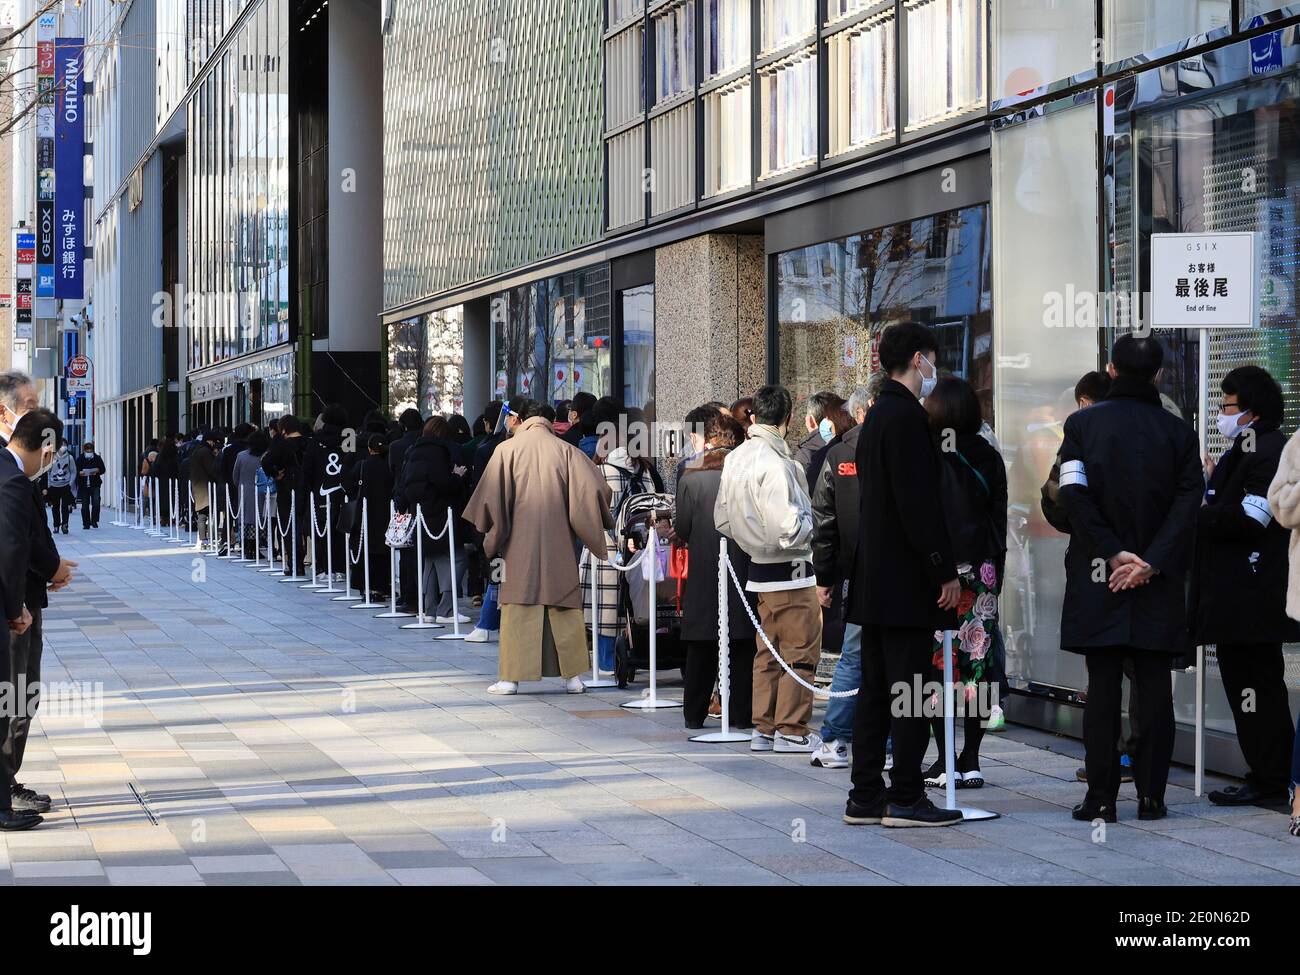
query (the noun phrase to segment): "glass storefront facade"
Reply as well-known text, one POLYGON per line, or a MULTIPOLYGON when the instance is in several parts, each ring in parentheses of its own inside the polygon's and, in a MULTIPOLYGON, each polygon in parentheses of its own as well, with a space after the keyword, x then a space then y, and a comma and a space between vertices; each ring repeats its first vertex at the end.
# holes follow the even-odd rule
POLYGON ((454 306, 447 309, 412 317, 389 325, 387 337, 389 410, 394 417, 412 407, 426 415, 464 413, 464 306, 454 306))
MULTIPOLYGON (((289 211, 288 0, 262 0, 202 80, 189 105, 186 152, 188 263, 186 306, 189 342, 188 368, 192 370, 289 341, 289 211)), ((233 22, 236 4, 197 3, 196 44, 208 43, 206 31, 233 22)))
POLYGON ((845 397, 879 368, 876 352, 881 332, 894 322, 915 321, 931 325, 941 337, 940 363, 944 369, 968 379, 980 394, 990 421, 993 377, 989 213, 985 204, 924 217, 776 255, 774 284, 780 381, 790 389, 797 404, 819 390, 832 390, 845 397))
POLYGON ((598 396, 613 394, 614 386, 608 267, 600 266, 577 272, 541 279, 491 297, 491 313, 494 374, 493 395, 500 400, 522 394, 552 404, 584 390, 598 396))

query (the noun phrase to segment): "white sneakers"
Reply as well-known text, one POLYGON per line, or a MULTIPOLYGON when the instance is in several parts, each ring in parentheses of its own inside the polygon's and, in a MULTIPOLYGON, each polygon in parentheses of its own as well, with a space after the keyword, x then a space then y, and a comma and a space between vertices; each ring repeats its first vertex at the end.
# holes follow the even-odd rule
POLYGON ((585 685, 581 676, 575 676, 567 680, 566 685, 566 692, 570 694, 578 694, 585 693, 586 689, 585 685))
POLYGON ((817 735, 811 734, 804 736, 791 736, 778 732, 771 735, 762 733, 755 728, 752 733, 750 750, 754 752, 798 753, 807 753, 816 751, 821 746, 821 740, 817 735))
POLYGON ((445 624, 449 624, 454 622, 465 623, 472 622, 471 618, 462 614, 458 614, 455 619, 450 615, 435 617, 435 622, 445 624))
POLYGON ((814 751, 809 763, 814 766, 831 769, 847 768, 851 763, 851 755, 850 746, 846 743, 838 740, 822 741, 820 746, 814 751))
POLYGON ((501 680, 487 687, 488 693, 499 695, 515 695, 518 691, 518 682, 501 680))
POLYGON ((756 752, 769 752, 774 750, 774 737, 760 732, 756 727, 752 732, 751 739, 751 751, 756 752))
POLYGON ((481 629, 476 626, 464 639, 464 642, 482 643, 497 642, 498 638, 498 631, 481 629))

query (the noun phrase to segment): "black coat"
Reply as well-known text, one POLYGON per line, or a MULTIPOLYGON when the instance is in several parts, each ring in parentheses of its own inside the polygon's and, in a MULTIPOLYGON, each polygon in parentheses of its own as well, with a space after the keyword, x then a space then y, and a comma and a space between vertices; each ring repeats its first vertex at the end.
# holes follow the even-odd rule
POLYGON ((88 488, 93 491, 100 488, 106 469, 105 462, 97 453, 93 453, 88 457, 80 452, 75 459, 77 475, 76 479, 78 488, 88 488))
POLYGON ((939 450, 944 466, 941 493, 946 523, 955 561, 976 566, 990 560, 995 566, 1000 587, 1005 566, 1008 500, 1007 474, 1002 455, 980 434, 964 434, 957 437, 954 450, 939 450), (960 497, 952 496, 959 491, 960 497))
POLYGON ((44 513, 36 514, 33 505, 33 485, 8 450, 0 450, 0 553, 0 610, 3 614, 0 625, 5 631, 0 635, 6 648, 11 635, 5 621, 19 619, 28 596, 29 572, 34 518, 45 524, 44 513))
POLYGON ((1061 648, 1082 653, 1107 646, 1182 654, 1186 644, 1186 576, 1191 558, 1197 512, 1204 488, 1197 436, 1187 423, 1164 409, 1153 384, 1123 376, 1116 378, 1105 401, 1070 415, 1064 427, 1059 498, 1072 526, 1066 558, 1066 592, 1062 608, 1061 648), (1158 571, 1145 585, 1116 593, 1109 591, 1107 561, 1123 550, 1135 553, 1158 571))
POLYGON ((859 530, 860 493, 857 475, 856 452, 862 428, 859 424, 851 428, 829 445, 812 491, 814 530, 812 542, 813 568, 820 586, 831 589, 852 575, 856 559, 859 530))
POLYGON ((421 430, 406 431, 389 445, 387 457, 387 464, 394 481, 400 476, 402 465, 407 451, 421 436, 421 430))
POLYGON ((304 436, 279 436, 273 440, 271 445, 263 455, 261 463, 262 469, 276 484, 276 503, 282 514, 288 512, 291 494, 300 508, 304 507, 307 489, 304 459, 309 443, 304 436))
POLYGON ((379 580, 386 579, 389 571, 389 552, 384 543, 384 536, 389 520, 389 502, 393 494, 393 481, 386 457, 367 455, 351 467, 343 483, 349 498, 357 502, 357 524, 346 526, 351 533, 350 547, 358 586, 363 585, 357 573, 365 570, 361 563, 363 548, 360 533, 360 503, 364 498, 366 513, 366 529, 370 539, 370 564, 372 587, 377 585, 379 580))
POLYGON ((1274 520, 1267 501, 1268 489, 1276 473, 1286 438, 1278 429, 1261 431, 1256 423, 1254 434, 1241 433, 1219 460, 1198 513, 1190 602, 1191 644, 1292 642, 1300 640, 1300 624, 1286 616, 1289 532, 1274 520))
MULTIPOLYGON (((455 473, 456 445, 438 438, 422 436, 407 450, 401 473, 394 488, 393 496, 397 511, 412 512, 419 506, 428 529, 436 535, 446 522, 446 508, 451 507, 458 518, 463 509, 465 501, 464 489, 465 479, 455 473)), ((448 552, 448 540, 445 535, 438 543, 428 543, 426 539, 426 552, 432 544, 436 553, 448 552)), ((466 539, 457 524, 458 542, 466 539)))
POLYGON ((847 620, 860 625, 933 629, 956 628, 956 612, 938 609, 937 602, 941 586, 958 575, 942 513, 939 490, 939 457, 931 435, 927 412, 910 390, 897 381, 887 380, 863 423, 856 454, 857 475, 861 493, 860 540, 850 591, 847 620))
MULTIPOLYGON (((718 636, 719 606, 718 591, 719 533, 715 526, 713 511, 720 485, 722 463, 729 451, 714 449, 699 459, 699 465, 688 468, 677 486, 673 530, 679 542, 685 544, 688 554, 688 567, 683 596, 681 634, 684 640, 716 642, 718 636)), ((729 641, 754 638, 755 631, 733 582, 729 577, 727 583, 729 594, 728 619, 729 641)), ((728 543, 728 554, 742 587, 747 582, 749 558, 739 545, 728 543)), ((746 596, 755 612, 757 604, 754 597, 746 596)))
POLYGON ((318 495, 335 492, 341 487, 357 460, 354 443, 345 444, 342 428, 326 424, 304 448, 303 463, 307 490, 318 495))

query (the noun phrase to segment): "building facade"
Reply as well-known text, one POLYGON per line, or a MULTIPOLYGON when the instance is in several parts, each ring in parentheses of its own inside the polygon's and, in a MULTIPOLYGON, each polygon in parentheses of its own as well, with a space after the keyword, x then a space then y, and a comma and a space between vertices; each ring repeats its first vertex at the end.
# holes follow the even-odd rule
MULTIPOLYGON (((1256 329, 1159 331, 1169 356, 1161 393, 1200 431, 1209 452, 1222 450, 1208 405, 1225 370, 1244 360, 1267 365, 1287 393, 1289 434, 1300 421, 1297 326, 1295 93, 1300 81, 1300 7, 1271 0, 626 0, 579 0, 531 17, 509 0, 478 17, 454 4, 391 0, 383 8, 386 111, 409 120, 384 132, 385 338, 389 406, 476 413, 488 399, 523 393, 554 402, 582 389, 615 395, 666 424, 707 399, 734 400, 766 381, 781 381, 800 398, 825 387, 845 394, 878 367, 874 349, 885 326, 921 320, 941 335, 941 366, 973 383, 1004 451, 1011 487, 1009 574, 1002 601, 1016 716, 1077 733, 1086 682, 1081 660, 1058 649, 1065 540, 1045 523, 1037 505, 1080 374, 1102 365, 1115 332, 1149 320, 1151 233, 1249 231, 1261 240, 1260 319, 1256 329), (599 161, 600 203, 589 196, 591 158, 599 161), (519 163, 519 132, 529 131, 535 149, 519 163), (1072 313, 1061 323, 1046 314, 1066 301, 1072 313), (558 156, 547 141, 560 135, 569 143, 558 156)), ((1232 726, 1207 647, 1208 755, 1212 766, 1234 768, 1232 726)), ((1180 724, 1192 722, 1196 677, 1174 675, 1180 724)))

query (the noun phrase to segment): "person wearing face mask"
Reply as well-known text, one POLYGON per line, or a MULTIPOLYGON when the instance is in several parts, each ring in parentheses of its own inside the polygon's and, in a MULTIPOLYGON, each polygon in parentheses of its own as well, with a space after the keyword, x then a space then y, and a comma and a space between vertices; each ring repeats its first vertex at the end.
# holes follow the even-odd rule
POLYGON ((39 700, 42 610, 46 604, 46 591, 57 591, 68 583, 74 563, 60 559, 47 526, 34 483, 52 466, 56 444, 62 435, 62 422, 47 410, 35 409, 25 412, 10 430, 6 448, 0 451, 0 553, 0 594, 7 624, 0 633, 0 671, 14 688, 29 689, 17 697, 18 709, 0 708, 0 810, 0 830, 27 829, 42 822, 39 814, 49 809, 50 797, 25 788, 15 779, 21 767, 28 731, 39 700))
POLYGON ((102 478, 106 470, 105 462, 95 451, 93 441, 87 441, 76 459, 78 493, 81 501, 83 529, 98 528, 100 513, 102 478))
POLYGON ((794 461, 804 468, 806 483, 815 484, 828 445, 835 436, 834 425, 830 418, 831 412, 843 412, 845 400, 833 392, 824 390, 813 394, 807 402, 804 423, 806 435, 794 450, 794 461))
POLYGON ((74 506, 73 487, 76 471, 75 462, 65 443, 60 443, 54 462, 45 479, 45 489, 46 501, 50 504, 53 515, 53 530, 67 535, 70 512, 74 506))
POLYGON ((17 370, 0 373, 0 448, 7 444, 15 426, 22 415, 37 408, 39 401, 35 385, 30 376, 17 370))
POLYGON ((1233 369, 1221 381, 1222 396, 1217 421, 1218 433, 1229 442, 1217 464, 1205 459, 1208 482, 1196 526, 1196 545, 1190 597, 1191 646, 1214 644, 1222 682, 1233 716, 1239 745, 1248 768, 1244 784, 1211 791, 1208 798, 1217 805, 1284 806, 1288 795, 1292 732, 1282 644, 1300 640, 1300 625, 1286 615, 1289 531, 1276 521, 1267 496, 1287 440, 1280 430, 1284 407, 1282 391, 1270 373, 1250 364, 1233 369))
POLYGON ((897 701, 893 687, 919 687, 929 677, 935 630, 956 629, 960 584, 940 495, 940 455, 931 434, 928 413, 918 400, 932 392, 938 379, 937 338, 931 329, 918 323, 899 323, 885 329, 879 341, 878 358, 888 376, 861 427, 854 461, 861 496, 859 537, 850 585, 847 620, 861 627, 861 681, 853 721, 852 784, 843 819, 850 825, 880 824, 889 827, 939 827, 961 822, 961 812, 937 808, 925 795, 921 764, 929 742, 929 726, 922 700, 897 701), (893 765, 889 787, 883 781, 887 739, 892 738, 893 765))

